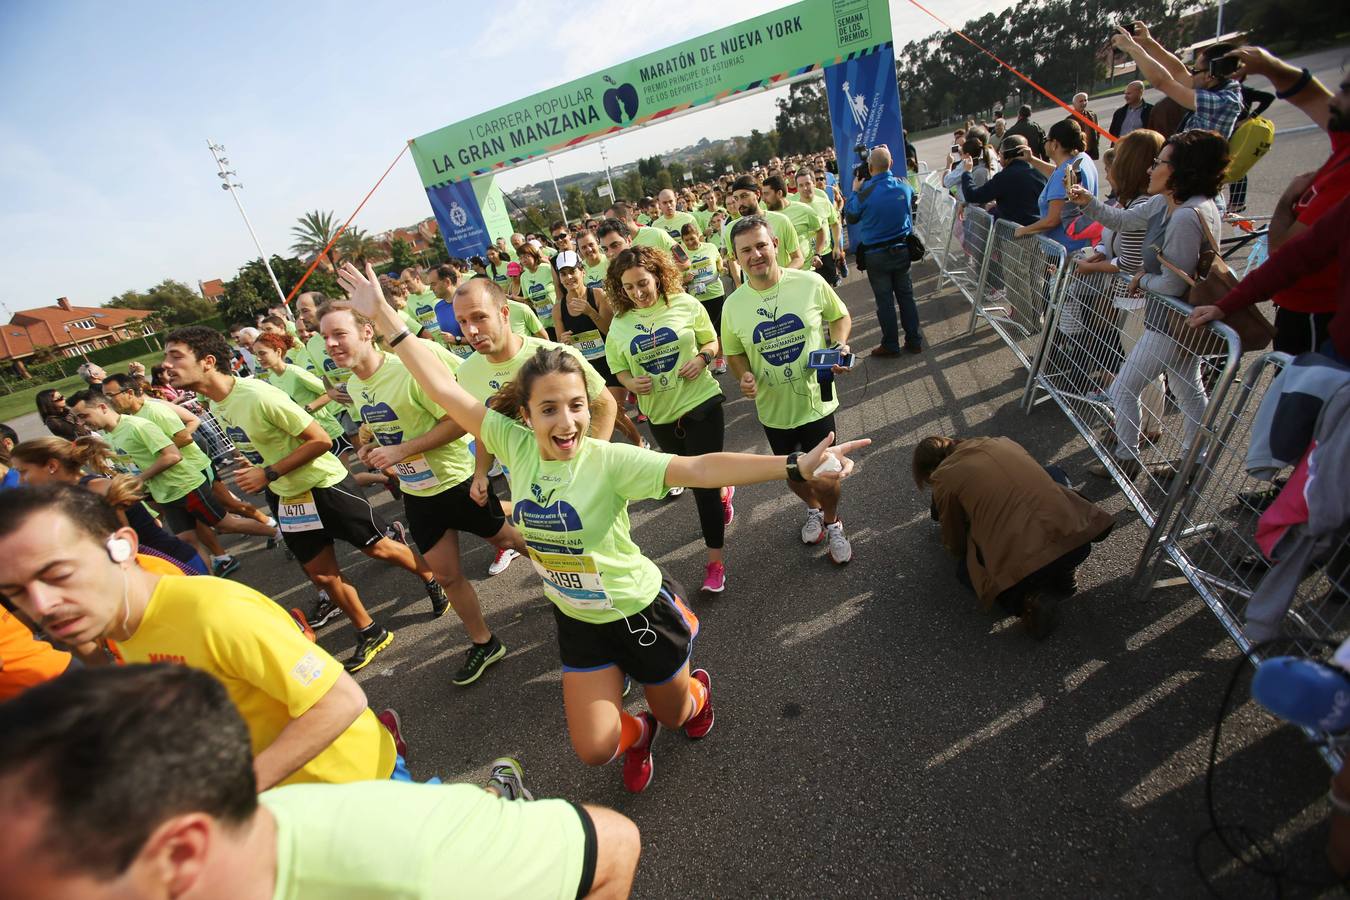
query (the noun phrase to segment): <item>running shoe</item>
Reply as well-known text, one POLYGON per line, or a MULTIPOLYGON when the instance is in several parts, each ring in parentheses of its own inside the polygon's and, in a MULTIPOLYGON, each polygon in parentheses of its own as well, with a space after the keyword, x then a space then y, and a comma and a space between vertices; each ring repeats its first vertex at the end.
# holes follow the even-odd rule
POLYGON ((377 654, 392 644, 394 637, 393 633, 382 627, 372 628, 368 637, 358 633, 358 640, 353 656, 343 665, 350 674, 362 669, 372 662, 377 654))
POLYGON ((1053 632, 1057 621, 1059 598, 1051 594, 1032 592, 1025 598, 1020 620, 1028 632, 1037 640, 1043 640, 1053 632))
POLYGON ((635 417, 635 421, 640 424, 649 422, 649 419, 647 415, 639 409, 635 417))
POLYGON ((810 545, 818 544, 824 538, 824 524, 823 513, 822 509, 808 508, 807 519, 801 530, 801 538, 804 543, 810 545))
POLYGON ((452 683, 458 686, 466 686, 478 680, 486 668, 506 656, 506 647, 494 634, 486 644, 472 644, 467 652, 464 665, 452 678, 452 683))
POLYGON ((671 499, 679 497, 684 493, 685 489, 683 486, 673 486, 668 489, 666 496, 666 499, 671 499))
POLYGON ((715 717, 711 695, 711 681, 709 673, 700 667, 691 672, 691 678, 696 679, 703 684, 707 692, 705 702, 702 710, 686 722, 683 729, 688 737, 696 740, 705 737, 712 729, 715 721, 715 717))
POLYGON ((828 541, 828 555, 832 562, 839 565, 847 564, 852 559, 852 550, 851 545, 844 533, 842 520, 838 520, 826 526, 825 530, 828 541))
POLYGON ((652 444, 643 437, 641 440, 641 445, 642 449, 649 450, 653 450, 652 444))
POLYGON ((266 539, 265 549, 270 550, 274 549, 277 545, 283 543, 283 534, 279 526, 269 520, 269 522, 275 529, 274 533, 266 539))
POLYGON ((735 492, 735 486, 727 486, 721 499, 723 509, 724 525, 729 525, 733 522, 735 514, 733 503, 733 499, 735 492))
POLYGON ((385 536, 390 539, 407 546, 408 542, 406 528, 401 521, 395 520, 385 528, 385 536))
POLYGON ((702 586, 702 591, 706 593, 720 593, 724 591, 726 582, 725 565, 719 562, 709 562, 706 567, 706 574, 702 586))
POLYGON ((310 642, 316 642, 316 636, 314 630, 309 624, 303 612, 297 608, 291 608, 289 611, 291 616, 300 630, 310 642))
POLYGON ((533 794, 523 785, 523 768, 518 761, 510 757, 501 757, 491 762, 491 774, 486 787, 495 791, 504 799, 511 801, 533 801, 533 794))
POLYGON ((625 700, 628 698, 631 692, 633 683, 630 677, 625 674, 624 678, 622 696, 625 700))
POLYGON ((428 596, 431 601, 433 613, 433 618, 440 618, 450 606, 450 601, 441 585, 433 578, 424 584, 428 596))
POLYGON ((401 720, 397 712, 391 708, 386 708, 377 714, 377 719, 390 733, 393 738, 398 755, 402 757, 406 763, 408 759, 408 747, 401 733, 401 720))
POLYGON ((306 615, 307 620, 312 628, 316 629, 322 627, 330 622, 341 614, 341 610, 332 602, 330 597, 325 590, 320 590, 315 604, 306 615))
POLYGON ((219 578, 224 578, 240 568, 241 564, 237 559, 232 556, 227 555, 222 557, 216 557, 212 559, 212 575, 219 578))
POLYGON ((622 777, 624 786, 629 792, 639 793, 645 790, 651 783, 654 771, 651 749, 660 726, 658 722, 650 712, 645 711, 639 714, 645 723, 647 731, 646 739, 633 745, 625 753, 623 764, 622 777))
POLYGON ((489 478, 500 476, 504 474, 504 470, 499 461, 494 460, 493 464, 488 473, 487 474, 489 478))
POLYGON ((494 559, 488 568, 488 576, 494 576, 499 575, 507 569, 512 561, 520 556, 519 552, 510 548, 497 549, 494 559))
POLYGON ((724 357, 717 357, 714 362, 711 368, 712 375, 721 375, 727 373, 727 365, 724 357))

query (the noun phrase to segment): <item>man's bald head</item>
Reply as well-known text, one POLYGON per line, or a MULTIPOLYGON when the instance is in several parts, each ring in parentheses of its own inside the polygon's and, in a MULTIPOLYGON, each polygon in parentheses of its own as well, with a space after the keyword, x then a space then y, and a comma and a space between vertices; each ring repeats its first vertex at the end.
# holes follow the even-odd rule
POLYGON ((889 171, 892 165, 892 157, 888 148, 883 145, 879 145, 870 152, 868 159, 869 172, 874 175, 889 171))

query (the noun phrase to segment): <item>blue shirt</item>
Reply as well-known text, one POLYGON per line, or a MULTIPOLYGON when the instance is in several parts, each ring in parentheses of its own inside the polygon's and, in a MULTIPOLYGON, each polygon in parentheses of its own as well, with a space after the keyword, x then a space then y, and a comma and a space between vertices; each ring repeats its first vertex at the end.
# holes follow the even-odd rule
POLYGON ((873 247, 896 243, 911 232, 911 212, 914 193, 909 184, 888 171, 871 176, 845 203, 845 216, 850 226, 850 235, 856 241, 873 247))
POLYGON ((1048 232, 1042 232, 1043 236, 1064 246, 1071 252, 1087 245, 1087 241, 1069 239, 1065 230, 1081 212, 1081 208, 1067 201, 1067 194, 1064 183, 1064 171, 1071 166, 1078 166, 1084 187, 1095 196, 1097 192, 1098 174, 1095 163, 1084 153, 1080 152, 1057 167, 1047 181, 1038 199, 1039 217, 1044 218, 1047 214, 1050 201, 1063 200, 1060 225, 1048 232))
POLYGON ((1196 89, 1194 93, 1196 106, 1182 121, 1180 130, 1200 129, 1216 131, 1226 138, 1230 138, 1240 115, 1245 107, 1241 93, 1241 84, 1234 80, 1230 80, 1216 89, 1196 89))

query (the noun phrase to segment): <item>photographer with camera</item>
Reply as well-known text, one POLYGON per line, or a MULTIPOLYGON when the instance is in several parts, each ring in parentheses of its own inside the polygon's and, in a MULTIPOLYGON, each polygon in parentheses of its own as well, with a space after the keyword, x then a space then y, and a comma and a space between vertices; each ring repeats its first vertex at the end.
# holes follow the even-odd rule
MULTIPOLYGON (((866 272, 874 293, 882 335, 881 344, 870 352, 872 357, 896 358, 900 352, 896 307, 898 303, 905 336, 904 350, 911 353, 922 352, 922 338, 909 270, 913 260, 910 247, 911 215, 915 195, 909 183, 891 173, 892 157, 886 145, 878 145, 866 156, 866 173, 860 163, 854 170, 853 191, 844 208, 845 220, 851 227, 858 268, 866 272)), ((858 147, 859 157, 865 148, 858 147)))
POLYGON ((1166 96, 1189 111, 1178 130, 1209 130, 1217 132, 1226 139, 1230 138, 1243 108, 1241 86, 1233 77, 1239 61, 1227 55, 1236 49, 1233 44, 1217 43, 1202 50, 1193 68, 1189 68, 1152 38, 1145 24, 1136 20, 1127 28, 1118 25, 1112 44, 1135 61, 1141 74, 1166 96))
POLYGON ((1003 168, 982 184, 977 184, 974 177, 975 161, 968 155, 963 161, 961 184, 963 198, 966 202, 984 205, 990 202, 995 203, 994 215, 996 219, 1006 219, 1021 225, 1028 225, 1040 219, 1038 200, 1046 184, 1046 177, 1032 167, 1022 155, 1029 150, 1027 139, 1020 135, 1012 135, 1005 138, 1000 148, 1003 168))

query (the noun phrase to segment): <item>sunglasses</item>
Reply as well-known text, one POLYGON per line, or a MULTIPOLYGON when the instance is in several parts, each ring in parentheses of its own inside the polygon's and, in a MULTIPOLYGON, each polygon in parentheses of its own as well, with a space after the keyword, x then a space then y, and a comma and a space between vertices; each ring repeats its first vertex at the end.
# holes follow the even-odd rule
POLYGON ((560 233, 552 236, 555 241, 571 237, 568 233, 560 233))

